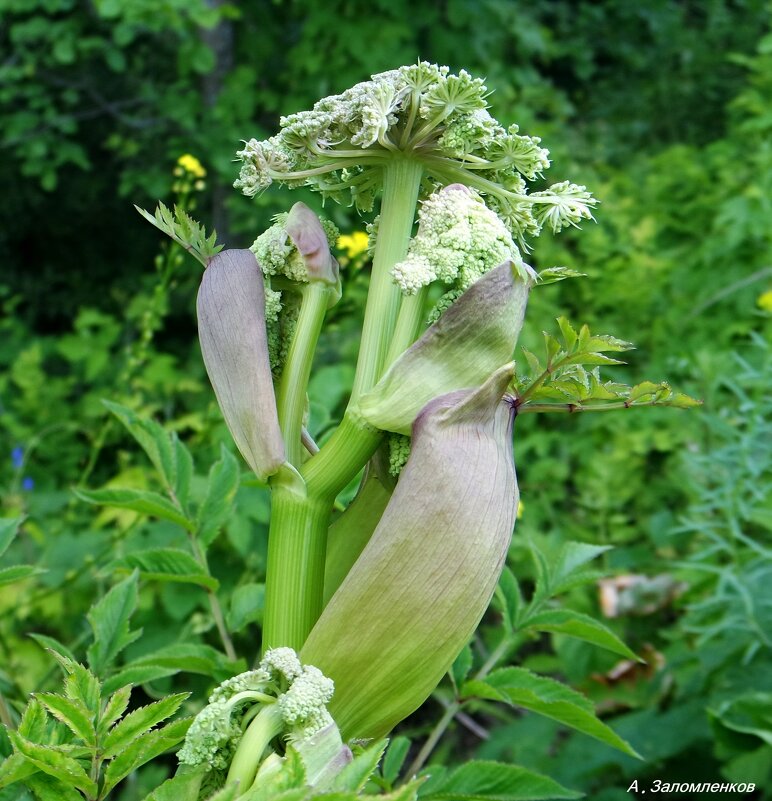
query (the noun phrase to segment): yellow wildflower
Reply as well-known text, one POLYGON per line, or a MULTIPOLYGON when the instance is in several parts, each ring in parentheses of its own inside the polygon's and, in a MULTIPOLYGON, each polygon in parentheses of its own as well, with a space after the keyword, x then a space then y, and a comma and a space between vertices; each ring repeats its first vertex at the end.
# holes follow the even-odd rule
POLYGON ((772 289, 763 292, 757 299, 757 304, 762 310, 767 312, 772 313, 772 289))
POLYGON ((184 154, 177 159, 177 164, 197 178, 202 178, 206 175, 206 171, 199 160, 194 156, 190 154, 184 154))
POLYGON ((356 231, 349 235, 342 235, 338 238, 337 243, 338 249, 345 250, 348 258, 353 259, 366 251, 368 246, 368 234, 362 231, 356 231))
POLYGON ((523 515, 524 507, 522 500, 518 500, 518 506, 516 516, 517 519, 521 519, 523 515))

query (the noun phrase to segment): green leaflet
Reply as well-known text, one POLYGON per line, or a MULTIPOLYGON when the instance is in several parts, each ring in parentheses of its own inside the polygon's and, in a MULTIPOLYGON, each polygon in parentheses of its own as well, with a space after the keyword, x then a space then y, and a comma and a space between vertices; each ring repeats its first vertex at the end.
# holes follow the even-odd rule
POLYGON ((506 555, 514 522, 518 496, 512 457, 512 407, 501 399, 513 373, 509 364, 476 391, 467 390, 446 394, 429 403, 416 420, 412 452, 380 522, 361 555, 325 609, 302 650, 302 660, 315 665, 337 683, 330 709, 345 738, 381 736, 425 701, 472 634, 489 603, 506 555))
POLYGON ((205 272, 198 295, 197 304, 199 335, 204 362, 227 425, 242 455, 259 478, 264 479, 276 472, 285 459, 284 446, 279 425, 269 360, 265 316, 265 297, 262 273, 253 254, 248 250, 229 250, 214 256, 205 272))
POLYGON ((451 391, 480 386, 495 370, 511 359, 524 317, 530 286, 520 278, 514 263, 505 262, 474 283, 421 337, 418 341, 397 359, 373 388, 359 399, 358 411, 368 423, 378 428, 404 434, 410 434, 412 425, 420 410, 433 398, 451 391))
POLYGON ((190 452, 180 440, 175 432, 168 432, 155 421, 142 418, 130 409, 114 402, 103 400, 103 404, 125 427, 144 450, 164 482, 166 489, 173 494, 179 503, 182 510, 186 510, 193 471, 193 461, 190 452))
POLYGON ((596 717, 592 703, 581 694, 555 680, 535 674, 523 668, 510 667, 494 671, 484 680, 473 680, 466 683, 462 689, 463 696, 484 698, 513 704, 553 719, 616 748, 632 756, 640 756, 630 745, 596 717))
POLYGON ((642 662, 610 629, 590 616, 568 609, 556 609, 540 612, 526 618, 523 628, 565 635, 577 638, 614 652, 626 658, 642 662))
MULTIPOLYGON (((16 565, 0 569, 0 586, 16 582, 44 572, 45 570, 36 566, 28 565, 16 565)), ((4 554, 17 534, 23 518, 18 517, 16 518, 10 518, 0 519, 0 557, 4 554)))
POLYGON ((130 618, 136 607, 138 596, 138 575, 136 571, 128 577, 111 588, 99 602, 92 607, 87 616, 94 634, 94 641, 88 650, 89 665, 96 675, 102 675, 120 652, 140 636, 142 630, 130 630, 130 618))
POLYGON ((74 489, 74 494, 80 499, 89 503, 128 509, 149 516, 167 520, 181 526, 191 532, 194 528, 194 524, 186 517, 165 497, 158 493, 150 491, 130 489, 116 489, 88 490, 74 489))
POLYGON ((439 766, 431 768, 431 777, 419 794, 420 801, 455 801, 460 798, 466 801, 551 801, 555 799, 578 799, 582 794, 568 789, 549 778, 519 766, 487 761, 471 761, 452 771, 439 766))
POLYGON ((128 554, 122 558, 111 563, 111 567, 117 569, 139 570, 144 579, 171 582, 195 584, 216 592, 219 585, 218 581, 209 575, 205 574, 201 564, 189 553, 180 549, 172 548, 153 548, 128 554))

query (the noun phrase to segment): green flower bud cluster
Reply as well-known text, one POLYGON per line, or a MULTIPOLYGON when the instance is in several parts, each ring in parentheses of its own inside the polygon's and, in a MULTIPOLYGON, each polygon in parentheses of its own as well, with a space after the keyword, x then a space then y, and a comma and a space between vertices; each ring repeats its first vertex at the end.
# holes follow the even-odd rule
POLYGON ((254 253, 265 279, 265 313, 271 371, 276 375, 281 374, 297 324, 300 303, 296 292, 302 291, 302 286, 316 280, 334 284, 338 284, 338 264, 329 251, 336 243, 340 232, 336 225, 329 220, 317 218, 305 204, 297 203, 290 212, 275 215, 273 225, 257 237, 250 250, 254 253), (294 293, 288 300, 285 296, 287 290, 294 293))
MULTIPOLYGON (((250 248, 255 255, 266 277, 281 276, 300 283, 307 283, 310 279, 305 257, 300 253, 287 228, 290 213, 281 213, 274 216, 272 225, 258 237, 250 248)), ((339 230, 335 224, 325 219, 319 219, 320 224, 330 248, 334 247, 340 234, 339 230)))
POLYGON ((405 259, 395 265, 392 271, 393 278, 404 294, 411 294, 437 280, 453 288, 442 297, 430 316, 432 322, 468 288, 484 275, 505 261, 511 261, 522 280, 529 282, 535 278, 535 273, 524 261, 509 231, 498 216, 486 206, 478 193, 460 184, 453 184, 433 194, 422 203, 419 212, 419 225, 417 235, 411 240, 405 259))
MULTIPOLYGON (((302 756, 305 744, 321 732, 334 733, 334 723, 326 707, 334 693, 334 683, 314 666, 301 664, 296 652, 290 648, 283 647, 267 651, 257 669, 243 673, 222 683, 210 695, 208 705, 198 713, 189 729, 183 746, 177 754, 180 765, 214 774, 204 782, 208 789, 238 780, 240 788, 247 790, 267 757, 262 757, 272 740, 279 738, 297 747, 302 756)), ((333 753, 336 760, 341 761, 341 751, 350 755, 337 737, 340 747, 333 753)))

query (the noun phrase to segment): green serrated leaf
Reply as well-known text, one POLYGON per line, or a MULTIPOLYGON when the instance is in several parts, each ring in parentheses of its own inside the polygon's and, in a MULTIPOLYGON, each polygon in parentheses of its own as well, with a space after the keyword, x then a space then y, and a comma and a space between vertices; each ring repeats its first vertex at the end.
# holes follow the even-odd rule
POLYGON ((24 580, 36 575, 46 572, 44 569, 30 565, 17 565, 6 568, 0 570, 0 586, 9 584, 24 580))
POLYGON ((182 511, 186 508, 189 497, 190 483, 193 471, 193 461, 190 452, 180 440, 176 432, 168 432, 157 422, 143 418, 130 409, 114 402, 103 400, 103 405, 115 415, 144 450, 162 479, 167 490, 178 502, 182 511))
POLYGON ((235 663, 229 662, 225 654, 209 646, 192 643, 179 642, 160 649, 131 662, 104 682, 105 692, 111 692, 126 684, 140 684, 184 671, 210 676, 219 682, 243 670, 243 660, 235 663))
POLYGON ((635 349, 633 344, 610 335, 592 335, 585 341, 583 350, 587 352, 612 352, 625 351, 635 349))
POLYGON ((6 551, 17 534, 20 526, 24 518, 19 517, 13 518, 0 518, 0 556, 6 551))
POLYGON ((225 446, 221 446, 221 458, 212 466, 209 475, 206 495, 198 511, 198 523, 197 536, 205 547, 211 544, 230 513, 240 479, 240 472, 237 460, 225 446))
POLYGON ((96 674, 101 674, 112 664, 118 654, 141 634, 141 630, 132 631, 129 624, 130 618, 136 608, 138 593, 138 572, 136 572, 117 584, 107 592, 103 598, 93 606, 87 615, 94 637, 94 641, 87 651, 89 665, 96 674))
POLYGON ((183 509, 187 509, 190 496, 190 488, 193 475, 194 465, 192 456, 189 450, 179 438, 176 432, 172 432, 171 439, 174 458, 174 463, 173 490, 178 501, 183 509))
POLYGON ((393 785, 397 779, 405 761, 411 745, 410 738, 403 736, 398 736, 391 739, 383 759, 382 772, 383 777, 388 783, 393 785))
POLYGON ((546 361, 547 365, 551 365, 556 359, 556 358, 561 351, 561 347, 558 340, 547 332, 543 332, 544 341, 545 343, 546 361))
POLYGON ((171 521, 192 532, 195 528, 194 523, 190 520, 166 498, 158 493, 143 490, 127 489, 115 489, 89 490, 73 489, 74 494, 81 500, 97 505, 109 506, 128 509, 146 515, 171 521))
POLYGON ((674 392, 671 398, 668 400, 667 405, 677 408, 688 409, 701 406, 703 402, 684 393, 678 392, 674 392))
POLYGON ((361 791, 370 777, 375 771, 387 746, 388 740, 381 740, 370 745, 359 754, 336 776, 329 789, 340 791, 361 791))
POLYGON ((39 693, 36 697, 55 718, 63 723, 79 738, 88 745, 96 746, 96 732, 94 724, 94 716, 79 699, 73 699, 53 693, 39 693))
POLYGON ((167 780, 143 799, 143 801, 198 801, 200 787, 204 770, 193 770, 186 773, 178 773, 173 777, 167 780))
POLYGON ((567 267, 553 267, 545 269, 538 273, 538 278, 536 286, 542 286, 568 279, 573 278, 586 276, 586 274, 579 272, 567 267))
POLYGON ((513 572, 507 567, 505 567, 499 580, 499 586, 504 603, 504 621, 506 626, 509 631, 513 631, 518 628, 520 611, 523 607, 524 603, 518 582, 513 572))
POLYGON ((527 362, 532 378, 541 375, 545 369, 538 358, 530 351, 522 346, 521 350, 527 362))
POLYGON ((417 778, 393 791, 380 796, 381 801, 417 801, 419 790, 426 780, 423 778, 417 778))
POLYGON ((31 633, 27 635, 45 649, 60 654, 73 662, 77 661, 74 655, 70 649, 56 639, 47 635, 36 633, 31 633))
POLYGON ((105 738, 103 744, 103 752, 105 756, 112 757, 130 746, 133 741, 159 723, 175 714, 184 700, 189 697, 189 693, 169 695, 165 698, 135 710, 118 722, 105 738))
POLYGON ((88 710, 96 716, 100 707, 100 683, 96 676, 84 666, 73 660, 55 651, 50 651, 67 674, 64 683, 65 694, 69 699, 81 701, 88 710))
POLYGON ((453 683, 456 688, 461 686, 468 676, 472 666, 473 658, 471 647, 468 643, 458 655, 454 661, 449 672, 453 683))
POLYGON ((626 364, 624 361, 607 356, 604 353, 583 351, 578 349, 576 353, 566 358, 566 364, 577 364, 607 366, 626 364))
POLYGON ((590 616, 567 609, 560 609, 541 612, 529 617, 525 628, 546 632, 561 634, 579 639, 609 650, 626 658, 641 661, 617 636, 604 625, 590 616))
POLYGON ((535 588, 533 596, 533 600, 541 600, 550 597, 551 592, 552 570, 549 562, 533 540, 530 540, 529 544, 536 571, 536 579, 535 588))
POLYGON ((490 674, 486 680, 472 680, 463 687, 463 694, 467 697, 474 697, 500 701, 518 706, 550 718, 620 750, 632 756, 639 756, 632 747, 595 716, 592 703, 579 693, 555 680, 540 676, 522 668, 509 667, 497 670, 490 674))
POLYGON ((97 732, 101 742, 110 728, 124 713, 128 707, 132 690, 132 685, 126 685, 115 691, 109 698, 105 705, 97 726, 97 732))
POLYGON ((570 790, 549 778, 516 765, 484 761, 471 761, 453 771, 442 775, 437 782, 430 779, 418 795, 422 801, 547 801, 553 799, 572 799, 581 797, 582 793, 570 790))
POLYGON ((206 267, 210 259, 220 251, 223 247, 215 245, 216 237, 216 231, 208 237, 203 226, 195 221, 179 206, 175 206, 173 214, 163 203, 159 203, 154 215, 137 206, 134 207, 145 219, 179 244, 201 263, 206 267))
POLYGON ((595 545, 587 543, 567 542, 562 546, 552 567, 551 585, 552 593, 556 594, 567 589, 566 583, 578 569, 613 547, 608 545, 595 545))
POLYGON ((178 744, 184 737, 193 719, 187 718, 170 723, 160 729, 149 731, 135 739, 109 763, 105 771, 102 792, 103 797, 124 778, 139 767, 178 744))
POLYGON ((105 680, 104 685, 105 692, 112 692, 129 683, 136 686, 140 686, 158 679, 174 675, 181 672, 183 668, 147 663, 136 665, 132 664, 121 669, 121 670, 113 676, 105 680))
POLYGON ((7 733, 15 750, 22 755, 37 768, 45 773, 58 779, 66 785, 77 788, 93 796, 97 795, 97 786, 77 760, 64 754, 54 747, 35 744, 26 739, 17 732, 10 730, 7 733))
POLYGON ((75 788, 52 776, 43 773, 39 773, 26 780, 26 784, 33 792, 39 801, 83 801, 83 797, 75 788))
POLYGON ((162 426, 155 421, 143 418, 130 409, 112 401, 103 400, 102 404, 118 419, 143 449, 160 475, 166 480, 167 486, 173 486, 173 468, 174 462, 173 451, 170 436, 162 426))
POLYGON ((205 572, 201 564, 189 553, 180 549, 168 548, 154 548, 141 551, 133 552, 110 564, 111 569, 139 570, 144 579, 180 583, 187 583, 199 585, 215 592, 219 587, 219 582, 205 572))
POLYGON ((649 381, 644 381, 631 388, 627 399, 631 402, 654 395, 661 389, 662 385, 649 381))
POLYGON ((238 632, 252 622, 261 622, 263 614, 265 587, 263 583, 249 583, 236 588, 233 593, 226 621, 230 632, 238 632))
POLYGON ((44 708, 33 696, 29 701, 23 713, 17 729, 20 735, 33 742, 43 743, 46 737, 47 731, 47 716, 44 708))
POLYGON ((16 752, 4 759, 0 764, 0 789, 4 788, 14 783, 22 781, 37 773, 39 769, 34 764, 29 761, 20 753, 16 752))
POLYGON ((560 316, 557 320, 565 345, 565 350, 570 353, 573 349, 578 339, 578 335, 567 318, 560 316))
POLYGON ((530 400, 537 401, 554 400, 561 403, 578 402, 579 399, 571 386, 565 382, 555 381, 541 386, 531 393, 530 400))
POLYGON ((626 398, 627 394, 628 388, 623 385, 611 382, 607 382, 601 383, 596 374, 590 373, 590 385, 589 390, 584 400, 617 400, 626 398))

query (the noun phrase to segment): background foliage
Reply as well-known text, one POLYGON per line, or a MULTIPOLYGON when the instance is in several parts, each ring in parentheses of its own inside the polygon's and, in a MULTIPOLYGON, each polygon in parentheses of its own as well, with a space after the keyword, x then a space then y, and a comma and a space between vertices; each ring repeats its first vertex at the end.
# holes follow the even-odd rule
MULTIPOLYGON (((522 343, 533 348, 559 315, 636 343, 620 380, 664 379, 706 401, 696 413, 660 410, 557 419, 530 414, 517 422, 516 457, 524 505, 508 563, 528 599, 537 585, 532 548, 553 559, 567 541, 598 545, 599 576, 559 596, 565 607, 603 617, 646 664, 637 664, 560 633, 521 634, 505 658, 567 682, 595 701, 605 720, 646 758, 643 763, 534 715, 474 700, 453 721, 432 759, 450 764, 471 756, 515 761, 602 801, 622 799, 632 779, 749 781, 772 786, 772 608, 767 591, 772 521, 770 426, 772 375, 772 40, 769 3, 754 0, 599 2, 487 0, 224 3, 219 0, 6 0, 0 7, 0 180, 9 190, 0 195, 0 337, 0 488, 4 517, 26 517, 2 564, 35 566, 43 572, 0 576, 0 713, 13 724, 29 692, 53 689, 59 680, 47 645, 85 658, 95 625, 85 612, 119 580, 140 576, 131 626, 143 635, 90 665, 113 691, 122 672, 137 684, 136 706, 173 690, 194 693, 183 705, 192 713, 211 684, 252 660, 258 642, 268 507, 265 492, 239 472, 201 363, 192 315, 199 265, 166 247, 130 206, 179 201, 231 245, 247 245, 289 201, 281 191, 249 201, 230 189, 238 140, 273 133, 280 114, 295 111, 372 73, 422 58, 487 76, 495 117, 542 137, 553 153, 554 171, 585 182, 601 200, 597 225, 539 242, 530 260, 538 268, 564 264, 589 276, 535 290, 522 343), (147 504, 173 480, 160 456, 149 461, 127 429, 142 425, 131 413, 160 422, 146 437, 162 436, 193 455, 183 521, 132 498, 121 508, 95 508, 93 490, 131 489, 147 504), (211 508, 212 487, 233 506, 211 508), (113 414, 103 398, 133 410, 113 414)), ((366 268, 365 256, 344 251, 350 284, 323 342, 312 384, 312 427, 322 439, 350 387, 366 268)), ((456 677, 482 667, 512 621, 504 586, 456 677)), ((450 680, 400 731, 419 743, 459 692, 450 680)), ((121 784, 121 801, 139 798, 167 774, 160 761, 121 784)), ((364 227, 350 209, 326 209, 347 234, 364 227)))

